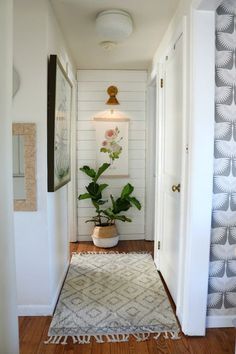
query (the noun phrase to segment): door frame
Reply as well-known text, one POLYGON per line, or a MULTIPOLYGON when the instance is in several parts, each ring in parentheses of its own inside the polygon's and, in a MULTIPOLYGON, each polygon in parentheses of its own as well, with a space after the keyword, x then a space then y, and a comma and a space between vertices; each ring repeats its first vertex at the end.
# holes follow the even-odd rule
MULTIPOLYGON (((184 80, 184 132, 186 137, 185 146, 187 151, 183 169, 180 230, 182 236, 180 246, 179 273, 180 275, 176 308, 176 312, 181 324, 183 332, 188 335, 205 335, 209 269, 209 259, 212 203, 214 128, 215 64, 215 12, 220 0, 197 0, 192 3, 190 13, 179 27, 179 31, 175 31, 176 37, 183 31, 185 67, 184 80)), ((162 215, 162 203, 160 191, 162 187, 160 173, 162 166, 163 156, 161 127, 163 118, 162 109, 162 92, 158 85, 158 92, 157 104, 158 110, 157 124, 158 138, 157 170, 158 174, 156 190, 157 195, 156 202, 155 235, 155 262, 159 270, 160 265, 157 246, 162 236, 162 226, 160 222, 162 215)), ((158 61, 157 76, 162 77, 162 61, 158 61)))
POLYGON ((145 205, 146 214, 145 215, 145 240, 154 241, 154 230, 155 208, 155 195, 153 191, 156 185, 155 180, 156 175, 155 164, 153 164, 153 160, 156 159, 156 143, 155 141, 156 137, 156 133, 155 129, 157 120, 157 105, 156 107, 157 101, 156 102, 157 92, 157 83, 156 76, 148 83, 147 90, 147 108, 146 135, 146 165, 145 170, 146 178, 145 176, 146 182, 145 205), (150 213, 149 211, 153 211, 150 213))

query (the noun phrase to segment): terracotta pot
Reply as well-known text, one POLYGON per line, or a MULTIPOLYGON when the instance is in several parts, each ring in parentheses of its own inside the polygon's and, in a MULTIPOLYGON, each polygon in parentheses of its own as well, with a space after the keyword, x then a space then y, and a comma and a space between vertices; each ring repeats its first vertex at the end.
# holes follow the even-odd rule
POLYGON ((116 246, 119 240, 119 235, 117 234, 117 230, 116 225, 112 225, 110 226, 96 226, 93 231, 92 238, 95 246, 103 248, 108 248, 116 246))

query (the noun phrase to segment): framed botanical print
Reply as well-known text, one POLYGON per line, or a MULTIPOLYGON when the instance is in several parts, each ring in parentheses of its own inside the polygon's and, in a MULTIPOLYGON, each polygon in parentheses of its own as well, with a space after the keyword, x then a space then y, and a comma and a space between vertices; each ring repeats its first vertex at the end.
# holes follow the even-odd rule
POLYGON ((71 177, 71 122, 72 100, 72 85, 64 69, 57 56, 58 55, 50 55, 48 66, 48 131, 47 135, 48 151, 48 191, 53 192, 69 182, 71 177))

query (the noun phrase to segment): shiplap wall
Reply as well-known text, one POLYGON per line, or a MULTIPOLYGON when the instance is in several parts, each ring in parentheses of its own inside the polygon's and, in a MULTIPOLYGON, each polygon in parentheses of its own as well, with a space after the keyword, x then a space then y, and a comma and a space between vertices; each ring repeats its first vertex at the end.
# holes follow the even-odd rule
MULTIPOLYGON (((117 97, 120 103, 116 110, 123 113, 121 114, 130 119, 129 126, 129 178, 105 178, 106 182, 110 186, 109 190, 114 196, 118 196, 122 187, 129 182, 135 187, 134 195, 139 199, 142 204, 142 210, 139 211, 133 207, 125 214, 132 217, 133 223, 127 223, 117 222, 118 230, 122 239, 145 239, 145 145, 146 87, 147 75, 146 71, 100 70, 79 70, 77 75, 78 81, 78 111, 77 134, 77 152, 78 184, 78 194, 85 192, 85 186, 89 180, 79 169, 82 165, 88 165, 94 168, 96 167, 95 134, 94 126, 92 122, 93 118, 97 116, 102 116, 104 111, 108 112, 109 110, 105 103, 108 98, 106 90, 110 85, 114 85, 118 87, 119 92, 117 97)), ((78 240, 89 240, 93 225, 84 222, 95 213, 89 200, 83 201, 78 201, 78 240)))

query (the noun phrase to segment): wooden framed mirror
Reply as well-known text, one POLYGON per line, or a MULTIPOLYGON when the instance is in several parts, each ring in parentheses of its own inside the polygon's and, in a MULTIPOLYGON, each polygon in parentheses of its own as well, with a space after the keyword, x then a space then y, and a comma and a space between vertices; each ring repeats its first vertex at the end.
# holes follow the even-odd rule
POLYGON ((13 133, 13 184, 14 206, 14 211, 33 211, 37 210, 36 189, 36 124, 32 123, 13 123, 12 131, 13 133))

